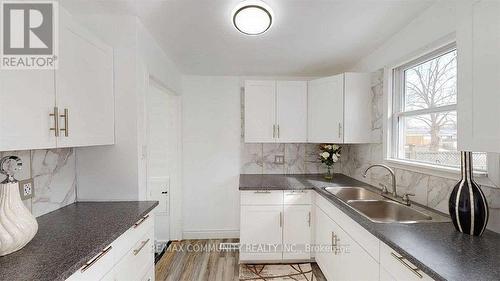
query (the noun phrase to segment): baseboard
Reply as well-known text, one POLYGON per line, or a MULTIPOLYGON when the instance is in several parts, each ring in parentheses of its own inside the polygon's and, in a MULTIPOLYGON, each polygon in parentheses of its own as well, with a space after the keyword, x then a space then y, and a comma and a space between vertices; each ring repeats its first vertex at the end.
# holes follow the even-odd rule
POLYGON ((220 239, 239 238, 239 230, 186 230, 188 231, 183 231, 183 239, 220 239))

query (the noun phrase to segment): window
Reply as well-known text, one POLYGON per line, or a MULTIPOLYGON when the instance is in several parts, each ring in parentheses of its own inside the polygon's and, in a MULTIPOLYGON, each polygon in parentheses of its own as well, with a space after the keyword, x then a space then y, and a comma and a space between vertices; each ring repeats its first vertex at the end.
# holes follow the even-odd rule
MULTIPOLYGON (((451 44, 394 69, 393 75, 394 89, 393 104, 393 113, 392 158, 418 163, 422 163, 455 168, 460 168, 460 153, 457 149, 457 53, 455 44, 451 44)), ((474 169, 480 172, 487 172, 487 158, 486 153, 474 153, 474 169)))

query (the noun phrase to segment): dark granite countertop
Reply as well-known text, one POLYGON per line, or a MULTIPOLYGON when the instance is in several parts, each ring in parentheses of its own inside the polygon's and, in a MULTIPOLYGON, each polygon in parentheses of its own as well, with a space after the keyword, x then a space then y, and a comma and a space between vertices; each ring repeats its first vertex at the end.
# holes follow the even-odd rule
POLYGON ((374 188, 366 184, 341 174, 335 174, 332 181, 325 180, 321 175, 240 175, 240 190, 256 190, 260 189, 277 190, 312 189, 330 202, 382 241, 406 257, 423 271, 435 280, 465 281, 476 280, 500 280, 500 234, 488 230, 480 237, 474 237, 457 232, 451 222, 405 224, 391 223, 375 223, 369 220, 348 206, 339 199, 326 191, 323 187, 332 186, 366 186, 374 188))
POLYGON ((126 202, 77 202, 37 218, 39 228, 35 237, 22 249, 16 252, 0 258, 0 280, 35 280, 39 281, 46 280, 64 280, 75 272, 93 257, 131 227, 141 218, 158 205, 158 201, 128 201, 126 202))

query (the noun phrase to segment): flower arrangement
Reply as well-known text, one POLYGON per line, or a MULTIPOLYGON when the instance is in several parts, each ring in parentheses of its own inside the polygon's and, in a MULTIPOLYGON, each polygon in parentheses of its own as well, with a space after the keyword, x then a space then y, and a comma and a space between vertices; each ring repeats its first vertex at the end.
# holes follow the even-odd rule
POLYGON ((320 152, 319 155, 319 160, 324 164, 327 166, 327 173, 325 176, 326 179, 332 179, 331 167, 339 160, 341 153, 341 148, 339 145, 331 144, 320 144, 319 147, 320 152))

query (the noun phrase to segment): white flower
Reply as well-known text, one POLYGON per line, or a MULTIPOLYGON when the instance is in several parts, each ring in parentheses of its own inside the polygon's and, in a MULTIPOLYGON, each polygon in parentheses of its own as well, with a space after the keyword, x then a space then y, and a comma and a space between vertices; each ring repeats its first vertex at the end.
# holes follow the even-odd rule
POLYGON ((325 159, 327 159, 330 155, 330 153, 329 153, 325 151, 326 152, 324 152, 321 154, 319 155, 325 159))
POLYGON ((332 146, 334 150, 336 150, 340 148, 339 145, 335 145, 335 144, 332 146))
POLYGON ((332 145, 326 145, 325 148, 326 149, 328 150, 332 150, 332 145))
POLYGON ((335 154, 333 154, 332 157, 333 162, 337 162, 338 160, 338 156, 335 154))

